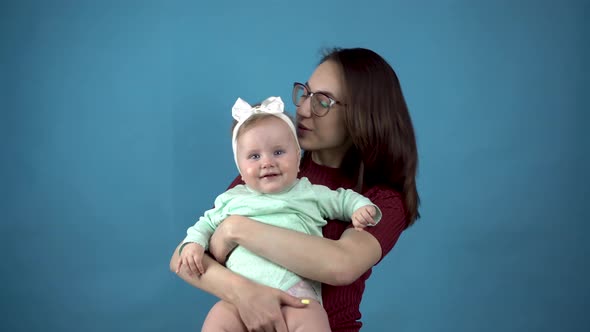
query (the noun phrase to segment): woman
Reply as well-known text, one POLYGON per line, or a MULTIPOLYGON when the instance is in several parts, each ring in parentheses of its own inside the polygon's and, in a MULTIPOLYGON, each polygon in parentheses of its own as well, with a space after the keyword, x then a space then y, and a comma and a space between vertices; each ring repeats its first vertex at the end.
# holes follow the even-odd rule
MULTIPOLYGON (((371 270, 394 246, 402 231, 419 218, 419 198, 416 187, 417 149, 413 127, 397 76, 389 64, 371 49, 336 49, 327 54, 305 84, 294 83, 293 100, 297 108, 298 135, 304 154, 299 175, 308 178, 312 183, 324 185, 332 189, 341 187, 354 189, 372 200, 383 211, 380 224, 360 232, 339 221, 329 221, 323 230, 324 238, 310 236, 260 223, 244 217, 234 216, 226 219, 217 230, 211 242, 211 252, 223 262, 227 254, 235 245, 239 245, 304 277, 322 282, 323 304, 328 314, 332 331, 359 331, 361 326, 359 308, 366 281, 371 274, 371 270)), ((230 307, 237 311, 249 331, 287 331, 281 312, 281 305, 302 307, 298 299, 280 291, 256 284, 230 272, 211 258, 206 257, 207 272, 197 278, 185 269, 177 273, 187 282, 219 297, 230 307)), ((179 258, 175 250, 170 266, 174 272, 179 258)), ((237 177, 232 186, 241 182, 237 177)))

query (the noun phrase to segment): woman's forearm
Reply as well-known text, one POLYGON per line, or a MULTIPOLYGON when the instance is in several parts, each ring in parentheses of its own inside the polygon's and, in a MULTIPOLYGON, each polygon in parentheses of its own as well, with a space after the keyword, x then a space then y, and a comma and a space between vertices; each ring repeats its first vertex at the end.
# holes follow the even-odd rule
POLYGON ((230 239, 236 243, 259 255, 268 259, 304 277, 324 283, 334 285, 343 285, 350 284, 375 264, 381 258, 381 248, 377 240, 367 232, 350 229, 344 232, 341 238, 336 241, 264 224, 245 217, 232 216, 231 224, 227 231, 230 239))
MULTIPOLYGON (((245 278, 232 272, 207 255, 203 256, 203 265, 205 269, 205 273, 201 275, 191 274, 189 268, 183 265, 177 275, 191 285, 233 304, 236 299, 237 294, 234 290, 240 287, 246 287, 252 282, 245 278)), ((170 270, 175 273, 180 259, 178 252, 179 245, 174 252, 170 261, 170 270)))

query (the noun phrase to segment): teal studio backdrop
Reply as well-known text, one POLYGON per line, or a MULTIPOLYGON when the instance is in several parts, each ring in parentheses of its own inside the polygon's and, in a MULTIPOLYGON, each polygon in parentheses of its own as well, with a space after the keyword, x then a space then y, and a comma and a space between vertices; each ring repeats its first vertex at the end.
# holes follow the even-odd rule
POLYGON ((422 219, 405 233, 389 256, 373 270, 362 304, 364 331, 590 331, 589 212, 589 143, 586 128, 589 122, 589 1, 283 1, 2 1, 0 5, 1 158, 0 331, 197 331, 215 298, 185 284, 167 269, 170 256, 187 229, 236 175, 230 144, 231 107, 238 96, 253 103, 275 94, 289 102, 292 81, 306 81, 317 63, 323 46, 369 47, 383 55, 397 69, 417 131, 420 157, 419 188, 422 198, 422 219))

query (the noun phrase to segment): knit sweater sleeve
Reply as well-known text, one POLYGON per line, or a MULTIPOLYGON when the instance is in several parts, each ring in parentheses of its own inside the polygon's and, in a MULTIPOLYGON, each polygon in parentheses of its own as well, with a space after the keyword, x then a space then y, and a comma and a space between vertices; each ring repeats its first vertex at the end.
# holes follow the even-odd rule
POLYGON ((373 187, 364 193, 368 198, 381 209, 382 215, 381 221, 373 227, 368 227, 364 229, 374 236, 380 244, 382 251, 380 262, 393 248, 402 232, 407 227, 407 220, 405 216, 405 211, 402 199, 400 194, 392 189, 383 187, 373 187))

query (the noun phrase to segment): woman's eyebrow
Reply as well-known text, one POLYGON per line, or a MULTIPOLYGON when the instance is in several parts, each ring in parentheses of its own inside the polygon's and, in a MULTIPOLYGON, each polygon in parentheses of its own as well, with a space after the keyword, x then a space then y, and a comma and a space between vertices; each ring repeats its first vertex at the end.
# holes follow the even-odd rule
POLYGON ((311 87, 310 87, 308 82, 306 82, 305 85, 308 90, 309 91, 313 93, 321 93, 326 95, 334 99, 336 99, 336 98, 331 92, 327 91, 317 90, 319 91, 312 91, 311 87))

